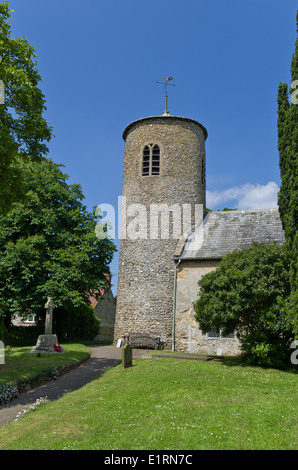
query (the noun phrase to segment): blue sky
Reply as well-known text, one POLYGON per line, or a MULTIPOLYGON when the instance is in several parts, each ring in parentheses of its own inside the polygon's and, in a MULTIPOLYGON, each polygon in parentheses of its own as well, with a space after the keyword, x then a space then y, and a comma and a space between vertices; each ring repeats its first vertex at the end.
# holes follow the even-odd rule
MULTIPOLYGON (((129 123, 143 117, 162 114, 164 107, 163 86, 156 84, 166 76, 173 76, 176 87, 169 87, 168 107, 171 115, 184 116, 201 122, 208 130, 206 145, 207 161, 207 206, 214 210, 230 207, 242 209, 276 207, 276 195, 280 182, 277 143, 277 90, 279 82, 291 83, 290 64, 296 37, 296 0, 51 0, 10 0, 10 8, 14 10, 12 21, 12 37, 26 37, 38 54, 38 67, 42 80, 41 87, 48 103, 45 116, 54 129, 55 138, 51 140, 49 157, 58 163, 63 163, 70 183, 79 183, 82 187, 88 209, 103 203, 112 204, 117 210, 117 201, 122 192, 122 171, 124 147, 122 132, 129 123)), ((118 253, 111 266, 116 292, 118 265, 118 253)))

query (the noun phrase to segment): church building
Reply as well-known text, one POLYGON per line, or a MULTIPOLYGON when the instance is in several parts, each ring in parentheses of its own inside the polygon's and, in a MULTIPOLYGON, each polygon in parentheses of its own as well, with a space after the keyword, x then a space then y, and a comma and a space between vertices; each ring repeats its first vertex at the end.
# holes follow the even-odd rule
POLYGON ((216 268, 223 256, 233 251, 250 247, 254 241, 283 244, 284 235, 278 209, 222 211, 216 212, 206 212, 206 161, 205 142, 207 138, 207 129, 195 120, 183 117, 171 116, 167 109, 162 116, 145 117, 129 124, 122 134, 125 144, 124 158, 118 291, 114 338, 114 344, 125 335, 135 332, 151 333, 159 336, 167 348, 178 351, 207 354, 227 354, 234 355, 239 352, 239 343, 235 334, 224 337, 219 332, 211 331, 206 335, 202 334, 194 317, 193 303, 199 296, 198 281, 203 275, 216 268))

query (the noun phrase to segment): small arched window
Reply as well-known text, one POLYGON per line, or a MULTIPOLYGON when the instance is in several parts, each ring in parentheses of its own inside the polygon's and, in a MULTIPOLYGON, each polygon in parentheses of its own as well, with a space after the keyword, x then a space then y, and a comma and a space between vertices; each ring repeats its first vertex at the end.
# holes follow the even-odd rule
POLYGON ((142 176, 160 175, 160 149, 158 145, 149 144, 144 147, 143 152, 142 172, 142 176))
POLYGON ((154 145, 152 149, 152 169, 151 174, 154 175, 159 175, 160 173, 160 150, 158 145, 154 145))
POLYGON ((142 175, 144 176, 148 176, 150 173, 150 150, 149 146, 146 146, 143 151, 143 168, 142 175))
POLYGON ((202 164, 202 185, 205 186, 206 186, 206 167, 205 160, 203 157, 202 164))

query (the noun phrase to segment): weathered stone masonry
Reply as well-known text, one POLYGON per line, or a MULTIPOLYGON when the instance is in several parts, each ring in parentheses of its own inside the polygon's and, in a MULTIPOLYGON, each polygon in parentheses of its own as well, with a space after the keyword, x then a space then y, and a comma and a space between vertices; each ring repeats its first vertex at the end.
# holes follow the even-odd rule
POLYGON ((216 354, 219 348, 224 355, 235 355, 240 353, 240 344, 236 335, 232 338, 220 336, 219 338, 212 335, 203 335, 195 318, 195 313, 193 305, 199 295, 198 281, 207 273, 215 269, 226 254, 235 250, 239 251, 251 247, 254 242, 262 242, 270 244, 275 242, 282 245, 285 239, 278 209, 261 209, 257 210, 209 212, 204 219, 203 226, 204 235, 202 244, 198 247, 184 241, 176 247, 175 257, 179 262, 177 277, 176 315, 176 349, 188 352, 207 354, 216 354))
MULTIPOLYGON (((126 208, 134 204, 143 204, 147 209, 145 226, 147 222, 147 239, 131 239, 127 237, 121 240, 120 249, 118 290, 117 295, 117 306, 114 341, 132 331, 154 332, 160 335, 167 345, 171 344, 174 282, 174 261, 173 257, 178 240, 170 235, 169 239, 162 239, 160 232, 157 239, 150 239, 150 205, 165 203, 169 205, 181 204, 201 204, 205 207, 205 178, 203 174, 205 163, 205 140, 208 132, 201 124, 190 119, 171 116, 143 118, 130 124, 123 133, 125 144, 123 176, 123 194, 126 198, 126 208), (160 149, 160 175, 150 176, 142 176, 142 160, 144 146, 156 143, 160 149)), ((134 219, 134 213, 126 216, 126 226, 134 219)))
POLYGON ((123 223, 120 250, 119 273, 114 341, 131 332, 149 332, 159 334, 167 347, 174 345, 176 350, 195 353, 216 354, 220 351, 224 354, 233 355, 240 353, 240 344, 236 337, 225 337, 220 333, 211 331, 208 335, 203 335, 196 320, 193 305, 199 294, 198 280, 203 276, 217 267, 220 261, 229 252, 249 248, 255 241, 259 242, 283 244, 285 239, 278 209, 267 209, 239 211, 208 212, 201 223, 180 238, 173 235, 174 230, 174 205, 190 204, 193 208, 197 205, 202 205, 205 211, 205 141, 208 132, 201 124, 190 119, 171 116, 143 118, 130 124, 123 133, 125 144, 123 176, 123 194, 125 202, 122 208, 123 223), (165 237, 161 230, 152 237, 150 211, 152 204, 165 204, 173 210, 169 215, 170 237, 165 237), (153 171, 142 172, 144 148, 152 149, 150 164, 153 160, 153 150, 157 145, 160 158, 158 175, 152 175, 153 171), (176 297, 173 303, 175 262, 177 264, 176 275, 176 297), (175 334, 173 339, 173 318, 175 326, 175 334), (131 238, 131 225, 135 236, 131 238))

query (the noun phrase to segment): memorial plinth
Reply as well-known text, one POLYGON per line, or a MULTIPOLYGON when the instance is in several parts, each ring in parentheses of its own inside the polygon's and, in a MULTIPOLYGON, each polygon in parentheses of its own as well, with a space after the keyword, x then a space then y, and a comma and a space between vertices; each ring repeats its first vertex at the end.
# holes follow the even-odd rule
POLYGON ((58 343, 57 335, 52 333, 53 311, 55 307, 52 297, 48 297, 47 303, 45 305, 46 311, 45 334, 39 336, 37 340, 36 346, 32 348, 31 352, 38 353, 55 353, 56 351, 53 345, 58 343))

